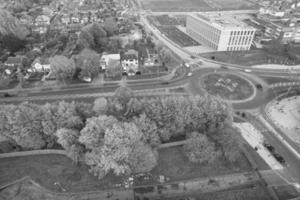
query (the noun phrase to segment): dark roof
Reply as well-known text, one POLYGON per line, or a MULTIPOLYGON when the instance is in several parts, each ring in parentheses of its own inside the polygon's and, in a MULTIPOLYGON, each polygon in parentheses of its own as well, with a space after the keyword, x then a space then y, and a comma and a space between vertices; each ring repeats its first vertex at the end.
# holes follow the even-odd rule
POLYGON ((6 60, 6 64, 17 64, 15 65, 19 64, 22 64, 24 57, 20 56, 16 56, 18 57, 8 57, 7 62, 6 60))
POLYGON ((138 59, 138 52, 135 50, 131 49, 126 52, 121 56, 121 60, 127 60, 134 59, 138 59))

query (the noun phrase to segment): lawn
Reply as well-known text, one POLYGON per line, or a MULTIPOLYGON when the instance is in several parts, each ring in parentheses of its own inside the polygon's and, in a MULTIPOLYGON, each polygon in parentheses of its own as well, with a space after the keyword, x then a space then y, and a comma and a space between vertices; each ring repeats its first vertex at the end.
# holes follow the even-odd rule
POLYGON ((171 40, 181 46, 181 47, 196 46, 200 45, 199 43, 188 35, 183 32, 176 27, 174 26, 157 26, 157 27, 161 32, 163 34, 171 40))
MULTIPOLYGON (((272 54, 262 49, 258 50, 253 50, 241 52, 216 52, 199 54, 203 57, 211 59, 222 62, 246 66, 258 65, 263 64, 282 64, 282 62, 287 60, 289 58, 288 57, 280 55, 272 54)), ((296 64, 300 62, 299 58, 297 62, 296 60, 296 64)))
POLYGON ((167 177, 172 181, 188 179, 200 177, 204 177, 215 176, 234 173, 249 171, 252 169, 248 160, 244 157, 234 163, 230 163, 230 162, 226 160, 221 158, 210 164, 200 164, 202 165, 191 163, 185 155, 182 150, 183 146, 176 146, 178 147, 173 147, 159 150, 159 162, 158 166, 153 169, 151 173, 154 177, 159 175, 163 175, 167 177))
POLYGON ((120 177, 112 175, 108 175, 103 180, 99 180, 94 176, 88 172, 88 167, 82 164, 77 166, 73 164, 71 160, 65 156, 59 155, 48 155, 31 156, 10 158, 1 159, 0 166, 0 185, 19 179, 25 176, 30 176, 34 181, 47 188, 56 191, 60 191, 60 188, 54 185, 54 182, 59 182, 67 191, 74 192, 97 190, 107 188, 111 188, 115 184, 121 181, 120 177))
POLYGON ((213 73, 215 74, 210 74, 203 77, 201 81, 202 84, 206 91, 211 94, 215 96, 219 96, 224 99, 231 100, 241 100, 245 99, 249 97, 253 94, 254 90, 253 86, 246 80, 236 75, 231 74, 227 73, 213 73))

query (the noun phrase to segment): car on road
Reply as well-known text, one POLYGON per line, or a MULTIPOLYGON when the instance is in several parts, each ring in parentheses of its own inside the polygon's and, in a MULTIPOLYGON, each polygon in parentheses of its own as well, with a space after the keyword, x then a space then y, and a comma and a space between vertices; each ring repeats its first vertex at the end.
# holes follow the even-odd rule
POLYGON ((189 72, 187 75, 188 77, 192 76, 192 72, 189 72))
POLYGON ((162 85, 166 85, 170 83, 167 81, 162 81, 161 83, 162 85))
POLYGON ((223 66, 222 64, 221 69, 228 69, 228 67, 224 65, 223 66))
POLYGON ((248 73, 252 72, 252 70, 248 69, 243 70, 248 73))

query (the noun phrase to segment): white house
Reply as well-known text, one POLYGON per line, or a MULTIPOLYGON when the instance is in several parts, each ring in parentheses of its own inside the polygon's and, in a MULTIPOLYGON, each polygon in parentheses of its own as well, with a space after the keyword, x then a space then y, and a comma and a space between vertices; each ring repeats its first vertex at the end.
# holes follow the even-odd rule
POLYGON ((100 66, 102 70, 108 69, 107 68, 108 66, 110 61, 116 61, 120 62, 120 54, 105 54, 101 56, 100 62, 100 66))
POLYGON ((129 75, 135 75, 135 74, 138 70, 139 66, 138 57, 138 52, 136 50, 130 49, 121 56, 121 64, 124 72, 125 72, 129 75))
POLYGON ((44 72, 42 73, 50 72, 51 70, 51 66, 48 59, 36 58, 33 62, 30 69, 26 70, 30 73, 35 72, 44 72))

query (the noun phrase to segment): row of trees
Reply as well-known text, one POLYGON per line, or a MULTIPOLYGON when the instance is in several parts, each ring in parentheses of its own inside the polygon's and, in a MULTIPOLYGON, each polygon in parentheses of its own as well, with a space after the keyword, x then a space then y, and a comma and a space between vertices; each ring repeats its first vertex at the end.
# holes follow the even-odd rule
POLYGON ((178 97, 134 98, 132 90, 122 87, 117 89, 114 96, 109 98, 99 98, 92 104, 59 102, 50 104, 40 105, 25 103, 18 105, 1 105, 0 116, 0 138, 13 141, 24 149, 57 148, 57 144, 65 149, 74 161, 84 160, 90 167, 91 172, 101 178, 111 171, 118 175, 123 174, 145 172, 149 171, 157 165, 158 157, 157 148, 160 143, 167 142, 172 138, 185 135, 188 141, 184 149, 189 159, 193 162, 209 162, 222 155, 231 161, 235 161, 239 155, 236 140, 231 133, 235 132, 229 129, 231 120, 231 110, 229 106, 220 100, 210 96, 178 97))
POLYGON ((77 71, 79 70, 79 78, 89 77, 93 79, 93 78, 97 77, 100 72, 99 70, 100 62, 99 55, 95 52, 89 49, 85 49, 78 55, 76 55, 71 58, 68 58, 64 56, 60 55, 55 56, 50 58, 49 60, 51 67, 51 71, 58 81, 63 82, 70 80, 75 76, 77 71))

